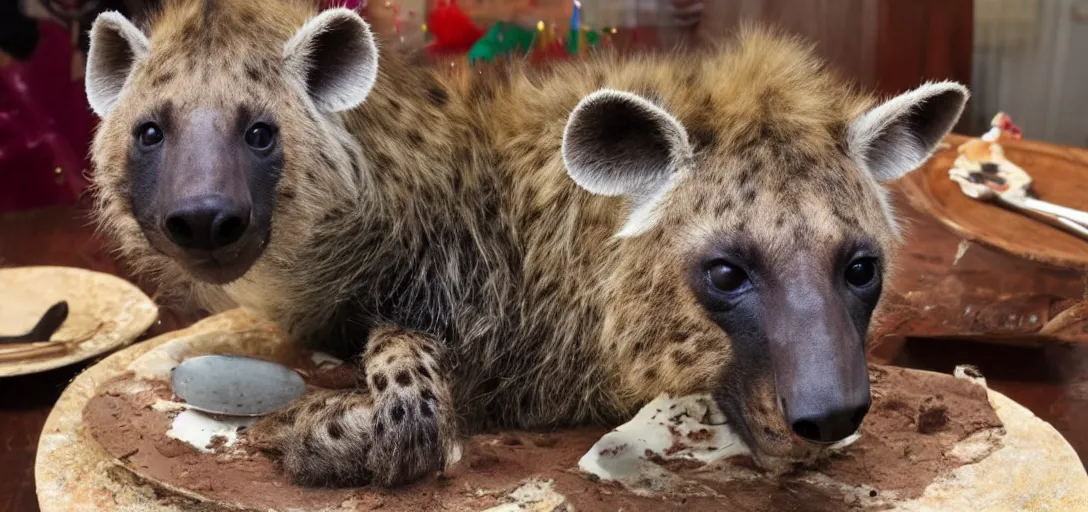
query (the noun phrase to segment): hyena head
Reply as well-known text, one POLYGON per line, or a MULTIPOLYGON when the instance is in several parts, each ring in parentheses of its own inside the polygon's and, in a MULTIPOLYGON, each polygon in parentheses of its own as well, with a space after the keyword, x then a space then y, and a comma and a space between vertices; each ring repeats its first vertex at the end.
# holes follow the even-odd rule
POLYGON ((305 239, 321 205, 355 194, 358 185, 348 156, 354 144, 338 120, 338 112, 362 103, 376 80, 377 50, 369 28, 355 13, 334 8, 315 16, 310 5, 289 0, 272 2, 167 0, 145 32, 117 13, 101 14, 92 27, 86 77, 88 101, 102 121, 96 134, 93 151, 100 220, 135 261, 164 272, 174 270, 201 282, 224 284, 242 277, 261 257, 286 256, 305 239))
MULTIPOLYGON (((756 454, 805 457, 856 433, 871 403, 864 345, 870 318, 879 301, 899 235, 881 184, 898 178, 926 160, 961 115, 968 91, 955 83, 930 83, 877 106, 834 80, 795 42, 749 33, 732 52, 678 66, 664 86, 642 95, 609 88, 585 96, 567 119, 562 154, 572 180, 593 194, 626 197, 627 215, 618 232, 620 253, 608 282, 611 308, 605 322, 605 339, 614 340, 624 388, 645 401, 663 390, 675 395, 709 390, 756 454)), ((635 77, 631 90, 645 89, 635 77)))

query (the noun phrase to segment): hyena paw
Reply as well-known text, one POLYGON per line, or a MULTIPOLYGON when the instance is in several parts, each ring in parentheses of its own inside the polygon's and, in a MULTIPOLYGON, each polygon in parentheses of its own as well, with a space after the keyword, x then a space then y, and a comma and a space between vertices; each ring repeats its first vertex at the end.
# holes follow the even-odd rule
POLYGON ((370 453, 370 466, 377 467, 384 461, 395 460, 397 464, 385 466, 386 472, 374 475, 376 480, 383 483, 404 481, 416 475, 444 468, 456 462, 460 456, 460 447, 457 441, 450 389, 437 359, 439 350, 437 343, 423 334, 395 329, 376 330, 366 352, 365 371, 370 391, 377 405, 374 420, 374 445, 370 453))
POLYGON ((390 485, 413 480, 426 474, 444 470, 447 466, 447 455, 444 447, 456 441, 452 439, 444 439, 437 416, 435 404, 415 393, 383 393, 374 414, 372 447, 368 455, 367 465, 374 469, 374 481, 383 485, 390 485))
POLYGON ((255 446, 265 451, 294 482, 308 486, 350 486, 368 484, 373 478, 373 473, 366 463, 371 444, 369 429, 373 408, 371 397, 366 392, 345 392, 321 391, 304 397, 286 407, 263 418, 250 430, 249 436, 255 446))
POLYGON ((390 486, 408 482, 445 468, 448 458, 441 447, 455 444, 455 439, 444 439, 432 403, 422 410, 423 397, 394 393, 384 393, 377 403, 367 390, 350 391, 323 391, 309 395, 261 420, 250 432, 254 444, 270 455, 284 472, 300 485, 313 486, 355 486, 373 483, 390 486))

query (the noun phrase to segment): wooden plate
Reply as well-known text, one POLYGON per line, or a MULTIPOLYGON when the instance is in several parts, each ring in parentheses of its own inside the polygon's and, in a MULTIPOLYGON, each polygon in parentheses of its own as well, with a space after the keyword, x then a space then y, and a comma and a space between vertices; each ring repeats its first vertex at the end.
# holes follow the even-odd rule
POLYGON ((63 355, 37 359, 0 362, 0 377, 30 374, 61 367, 97 356, 127 345, 148 329, 157 318, 158 310, 154 302, 133 284, 112 275, 69 267, 18 267, 0 269, 0 333, 16 334, 28 331, 48 308, 59 301, 67 300, 70 314, 49 341, 80 341, 73 350, 63 355))
MULTIPOLYGON (((977 201, 964 195, 947 174, 958 154, 956 148, 969 138, 953 134, 946 139, 952 148, 938 152, 922 167, 902 180, 903 188, 914 205, 932 216, 964 238, 1029 260, 1062 267, 1088 271, 1088 241, 1049 225, 991 203, 977 201)), ((1031 141, 1010 141, 1002 143, 1007 158, 1027 171, 1033 178, 1033 189, 1041 200, 1088 212, 1088 150, 1031 141)))

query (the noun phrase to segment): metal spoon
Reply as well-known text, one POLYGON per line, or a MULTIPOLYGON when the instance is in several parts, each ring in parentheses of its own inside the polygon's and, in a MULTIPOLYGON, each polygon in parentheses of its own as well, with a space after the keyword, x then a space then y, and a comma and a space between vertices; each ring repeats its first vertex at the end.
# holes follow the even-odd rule
POLYGON ((975 163, 961 155, 949 171, 949 178, 957 183, 963 194, 976 200, 993 202, 1047 223, 1088 240, 1088 213, 1037 199, 1033 195, 1031 190, 1032 178, 1026 171, 1003 158, 1003 154, 999 154, 1000 165, 996 162, 975 163))
POLYGON ((1083 224, 1050 211, 1034 208, 1029 204, 1006 196, 996 195, 992 200, 1007 207, 1066 231, 1083 239, 1088 241, 1088 224, 1083 224))
POLYGON ((0 336, 0 344, 11 343, 20 343, 49 341, 50 337, 56 332, 66 319, 69 313, 68 305, 66 301, 61 301, 50 307, 42 316, 34 327, 26 333, 21 335, 4 336, 0 336))
POLYGON ((953 180, 959 183, 961 191, 967 196, 977 200, 993 202, 1000 205, 1069 232, 1088 241, 1088 224, 1083 224, 1076 218, 1067 218, 1053 209, 1040 208, 1036 205, 1044 202, 1028 198, 1020 198, 1013 194, 1002 194, 995 191, 985 185, 957 179, 953 176, 953 180))
POLYGON ((192 409, 212 414, 235 416, 262 416, 282 407, 301 396, 306 390, 305 382, 297 372, 277 363, 242 356, 206 355, 187 359, 172 370, 171 383, 174 393, 185 401, 192 409))

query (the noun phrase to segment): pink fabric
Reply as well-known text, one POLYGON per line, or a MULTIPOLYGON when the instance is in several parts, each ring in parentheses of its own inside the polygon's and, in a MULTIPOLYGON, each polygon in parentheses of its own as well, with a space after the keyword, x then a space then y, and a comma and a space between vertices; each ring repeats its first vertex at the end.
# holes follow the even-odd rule
POLYGON ((54 22, 40 21, 40 40, 31 61, 0 67, 0 212, 26 209, 57 204, 69 204, 75 202, 87 184, 82 174, 90 167, 88 155, 95 119, 87 103, 81 78, 73 80, 71 74, 72 46, 68 29, 54 22))
POLYGON ((323 0, 322 3, 324 9, 342 7, 360 12, 366 8, 367 4, 367 0, 323 0))

